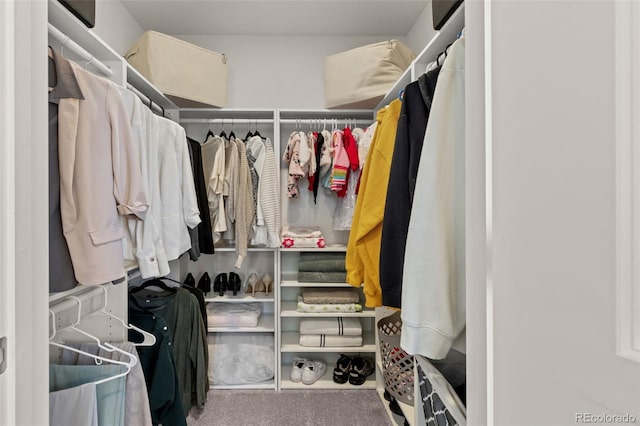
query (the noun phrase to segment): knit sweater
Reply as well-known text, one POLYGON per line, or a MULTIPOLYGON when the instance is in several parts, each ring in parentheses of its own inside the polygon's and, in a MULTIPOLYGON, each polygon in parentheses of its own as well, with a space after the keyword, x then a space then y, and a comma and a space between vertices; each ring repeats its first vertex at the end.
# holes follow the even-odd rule
POLYGON ((253 190, 246 153, 246 148, 242 142, 238 142, 237 145, 239 151, 240 163, 240 185, 239 196, 236 213, 235 231, 236 241, 236 251, 238 255, 235 265, 236 268, 240 268, 247 253, 248 249, 248 242, 254 213, 253 206, 253 190))

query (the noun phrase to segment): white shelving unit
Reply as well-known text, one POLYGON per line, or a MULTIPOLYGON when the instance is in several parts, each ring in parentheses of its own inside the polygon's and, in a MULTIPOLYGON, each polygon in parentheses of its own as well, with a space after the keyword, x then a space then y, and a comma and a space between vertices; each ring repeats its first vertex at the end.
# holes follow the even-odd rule
MULTIPOLYGON (((296 310, 297 306, 297 301, 282 301, 281 317, 296 317, 300 318, 309 317, 339 317, 337 316, 347 317, 375 318, 375 311, 372 309, 365 309, 361 312, 319 312, 315 313, 311 312, 299 312, 296 310)), ((310 284, 305 286, 311 286, 310 284)))
POLYGON ((326 374, 312 385, 306 385, 302 382, 294 383, 289 379, 291 372, 291 366, 282 366, 282 379, 280 388, 284 390, 291 389, 319 389, 323 390, 328 389, 360 390, 365 389, 370 390, 376 388, 375 383, 375 375, 368 377, 366 382, 362 385, 358 386, 352 385, 348 383, 340 384, 333 382, 332 375, 332 367, 328 365, 326 374))
POLYGON ((342 346, 338 347, 315 347, 301 346, 299 343, 300 334, 297 332, 281 332, 281 352, 329 352, 333 353, 337 352, 344 353, 372 353, 376 351, 375 340, 375 335, 374 331, 363 331, 363 345, 355 347, 342 346))

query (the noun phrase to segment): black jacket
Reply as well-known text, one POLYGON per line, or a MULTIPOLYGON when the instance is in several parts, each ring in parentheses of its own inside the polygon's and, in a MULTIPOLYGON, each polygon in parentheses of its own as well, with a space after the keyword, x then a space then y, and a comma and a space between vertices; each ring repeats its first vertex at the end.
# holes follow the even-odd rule
POLYGON ((214 254, 214 245, 208 204, 206 184, 202 163, 201 144, 191 138, 187 138, 192 154, 192 167, 198 206, 200 213, 201 222, 197 227, 197 242, 194 241, 192 239, 192 249, 190 252, 191 259, 196 261, 200 253, 207 254, 214 254), (199 248, 199 254, 193 247, 196 242, 199 248))
POLYGON ((400 308, 405 250, 413 197, 424 138, 431 105, 440 68, 439 67, 419 77, 418 81, 411 83, 405 88, 403 102, 398 124, 388 186, 383 222, 380 258, 380 281, 383 305, 400 308))

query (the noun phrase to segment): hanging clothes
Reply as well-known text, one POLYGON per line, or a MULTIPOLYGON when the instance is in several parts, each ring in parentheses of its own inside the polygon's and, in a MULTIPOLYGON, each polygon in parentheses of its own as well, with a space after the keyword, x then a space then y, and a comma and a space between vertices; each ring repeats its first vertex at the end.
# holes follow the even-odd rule
MULTIPOLYGON (((145 310, 163 319, 166 323, 171 333, 171 340, 168 344, 172 349, 177 373, 184 413, 188 413, 193 403, 200 409, 204 406, 206 394, 206 356, 203 323, 198 302, 190 292, 182 288, 176 288, 174 292, 156 292, 145 289, 129 294, 137 300, 138 305, 144 306, 145 310)), ((139 313, 140 309, 134 304, 129 304, 130 312, 139 313)))
MULTIPOLYGON (((172 334, 165 320, 161 317, 149 311, 142 310, 133 303, 129 303, 129 321, 134 325, 154 335, 156 342, 153 346, 142 346, 138 347, 139 360, 142 366, 148 393, 152 420, 153 425, 167 425, 186 426, 186 417, 182 401, 182 394, 173 352, 172 334)), ((129 335, 130 340, 135 338, 130 330, 129 335)))
MULTIPOLYGON (((200 212, 201 223, 195 228, 198 229, 197 237, 197 242, 200 252, 206 254, 214 254, 215 252, 211 227, 210 217, 202 159, 202 147, 197 141, 187 138, 192 156, 192 168, 198 208, 200 212)), ((192 238, 192 246, 195 244, 192 238)))
POLYGON ((59 127, 58 106, 60 99, 67 98, 80 100, 84 99, 82 93, 69 62, 57 52, 50 48, 51 55, 49 59, 49 87, 53 90, 49 90, 49 136, 48 140, 49 146, 48 156, 49 164, 49 293, 60 292, 72 289, 77 285, 70 253, 63 231, 61 209, 60 186, 60 172, 58 138, 59 127))
POLYGON ((88 383, 82 385, 49 393, 49 426, 56 426, 81 425, 86 426, 98 426, 97 387, 94 383, 88 383))
POLYGON ((153 113, 143 105, 141 101, 135 94, 121 87, 120 92, 131 123, 134 147, 137 150, 144 187, 147 194, 149 207, 144 221, 140 221, 130 217, 123 217, 123 226, 125 230, 124 249, 125 259, 136 260, 142 277, 146 278, 160 276, 168 274, 170 270, 162 238, 161 226, 157 222, 161 215, 157 154, 149 148, 155 147, 157 142, 151 142, 150 138, 158 138, 157 129, 153 113))
POLYGON ((248 245, 253 217, 254 216, 253 201, 254 197, 252 184, 246 152, 246 148, 242 142, 238 142, 239 155, 240 161, 240 178, 238 204, 236 210, 236 227, 235 227, 237 259, 235 263, 235 268, 240 268, 248 251, 248 245))
POLYGON ((225 143, 223 139, 219 136, 213 136, 206 141, 202 146, 202 153, 203 167, 207 189, 207 196, 209 204, 210 217, 210 221, 213 233, 212 235, 214 243, 218 242, 221 238, 221 233, 226 231, 226 222, 223 195, 226 158, 225 143))
POLYGON ((299 183, 300 179, 306 175, 302 167, 300 156, 300 148, 301 144, 300 133, 296 131, 291 133, 287 143, 283 157, 283 160, 289 164, 288 170, 287 189, 287 196, 290 198, 297 198, 300 196, 299 183))
POLYGON ((324 147, 324 138, 321 132, 315 132, 314 135, 316 139, 315 142, 315 152, 316 164, 314 176, 310 176, 310 190, 313 191, 314 200, 314 204, 318 203, 317 202, 317 196, 320 183, 321 165, 322 155, 322 151, 324 147))
POLYGON ((158 116, 154 116, 157 122, 161 148, 166 152, 160 165, 160 184, 162 212, 162 238, 165 252, 169 261, 177 259, 191 248, 191 240, 188 229, 197 226, 201 221, 198 210, 193 177, 189 157, 185 131, 181 126, 170 120, 158 116))
POLYGON ((321 168, 320 177, 322 186, 330 190, 331 184, 331 178, 332 174, 334 157, 333 153, 332 140, 333 140, 331 132, 323 129, 322 133, 324 140, 324 144, 322 150, 321 160, 320 164, 321 168))
POLYGON ((343 131, 339 130, 335 130, 332 134, 333 165, 331 177, 330 189, 335 192, 340 192, 346 186, 347 180, 347 174, 350 163, 348 155, 344 147, 343 138, 343 131))
POLYGON ((447 355, 454 341, 465 327, 465 98, 465 39, 460 37, 452 46, 439 74, 420 159, 405 252, 414 254, 405 258, 403 275, 401 347, 410 354, 419 354, 432 359, 442 359, 447 355))
POLYGON ((226 227, 227 229, 224 235, 224 239, 230 241, 234 240, 235 234, 236 207, 239 188, 239 178, 240 174, 239 165, 240 161, 238 148, 237 144, 238 140, 234 138, 227 143, 225 147, 225 175, 223 187, 223 198, 225 209, 226 227))
MULTIPOLYGON (((351 167, 349 171, 345 196, 338 198, 334 212, 333 221, 333 226, 334 230, 350 230, 352 226, 354 212, 357 199, 357 188, 361 172, 360 173, 359 161, 355 163, 351 161, 353 153, 350 157, 351 167), (355 169, 353 168, 355 164, 355 169)), ((348 150, 355 149, 357 154, 357 147, 360 140, 364 136, 364 131, 358 127, 353 130, 345 129, 345 135, 347 135, 346 130, 350 130, 347 137, 354 140, 349 142, 353 147, 348 150)))
POLYGON ((122 239, 125 235, 119 216, 131 216, 143 220, 148 208, 148 200, 140 170, 140 163, 133 142, 131 126, 120 94, 116 85, 105 79, 97 77, 74 63, 68 62, 71 72, 75 77, 83 99, 64 97, 59 100, 59 117, 64 117, 64 121, 60 121, 58 130, 59 144, 61 218, 65 237, 69 248, 77 282, 88 285, 96 285, 120 279, 124 276, 122 239))
POLYGON ((402 103, 397 99, 384 108, 378 111, 377 118, 378 123, 371 147, 367 165, 365 167, 354 214, 353 225, 349 237, 346 259, 347 275, 348 283, 359 288, 363 282, 367 308, 381 306, 382 300, 379 279, 379 262, 382 225, 391 161, 395 140, 398 119, 402 103))
POLYGON ((252 224, 251 238, 250 240, 252 245, 266 245, 267 241, 267 231, 264 225, 264 218, 262 210, 262 195, 260 189, 264 184, 263 180, 265 157, 266 157, 265 146, 261 137, 258 136, 249 138, 246 142, 247 157, 251 168, 252 163, 257 176, 255 181, 251 180, 258 183, 253 185, 254 193, 254 206, 255 210, 254 217, 252 224))
POLYGON ((440 68, 439 67, 419 77, 418 81, 411 83, 405 88, 390 173, 383 223, 380 257, 380 282, 384 306, 401 308, 402 278, 405 249, 415 185, 422 148, 434 92, 440 68))

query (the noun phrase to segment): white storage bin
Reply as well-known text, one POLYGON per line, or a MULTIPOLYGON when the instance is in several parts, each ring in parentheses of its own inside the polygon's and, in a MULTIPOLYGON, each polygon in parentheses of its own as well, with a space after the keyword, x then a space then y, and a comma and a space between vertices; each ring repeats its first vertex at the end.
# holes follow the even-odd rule
POLYGON ((389 40, 360 47, 326 57, 324 65, 324 83, 326 108, 355 109, 372 109, 384 97, 396 81, 409 66, 415 55, 413 51, 397 40, 389 40))
POLYGON ((175 102, 177 106, 186 108, 211 107, 224 107, 227 103, 228 77, 227 61, 225 55, 205 49, 167 35, 153 31, 146 31, 129 50, 125 55, 127 61, 161 91, 175 102))

